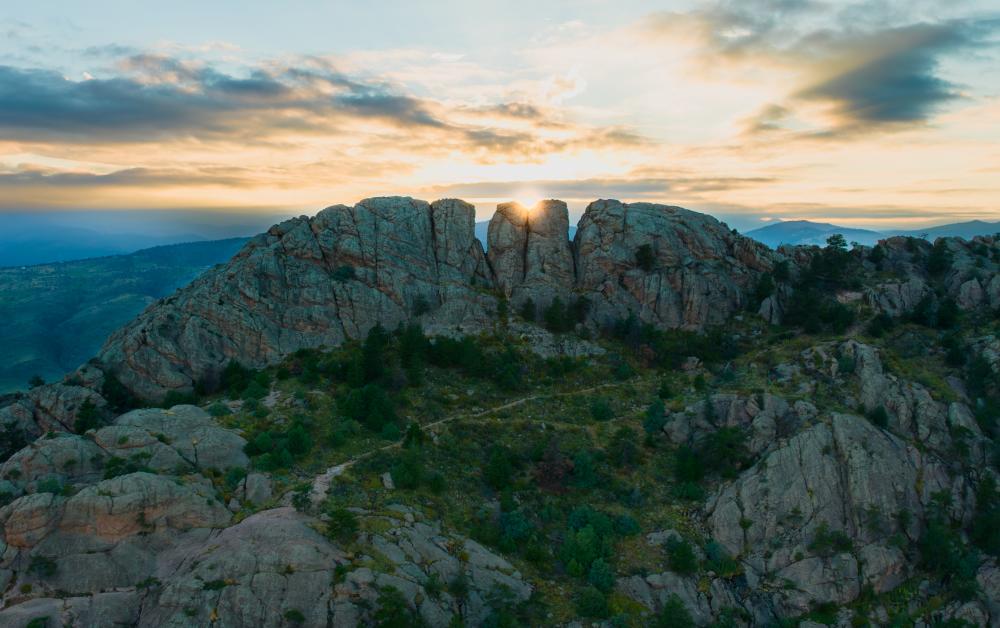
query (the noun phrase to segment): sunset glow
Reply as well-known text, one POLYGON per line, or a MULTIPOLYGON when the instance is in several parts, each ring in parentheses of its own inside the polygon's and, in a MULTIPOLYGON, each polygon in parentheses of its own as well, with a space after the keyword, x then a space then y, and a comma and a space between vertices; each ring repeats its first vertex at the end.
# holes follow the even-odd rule
POLYGON ((577 3, 436 3, 428 8, 387 1, 378 18, 339 3, 300 3, 294 12, 259 4, 180 2, 158 18, 147 8, 106 1, 11 4, 0 17, 0 210, 198 208, 304 212, 369 196, 403 194, 425 198, 460 197, 477 204, 481 219, 490 216, 493 203, 515 199, 529 207, 542 198, 563 198, 577 215, 586 202, 602 197, 663 202, 725 215, 818 220, 870 227, 1000 218, 1000 66, 997 47, 1000 16, 991 2, 698 2, 594 2, 577 3), (210 33, 196 25, 224 11, 210 33))

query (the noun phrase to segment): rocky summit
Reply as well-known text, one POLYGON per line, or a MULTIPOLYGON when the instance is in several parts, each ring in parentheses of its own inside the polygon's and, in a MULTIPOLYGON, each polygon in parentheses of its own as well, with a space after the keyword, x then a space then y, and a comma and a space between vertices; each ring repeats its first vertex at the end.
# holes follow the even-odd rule
POLYGON ((568 207, 560 201, 545 201, 530 209, 514 204, 500 205, 488 228, 488 254, 474 235, 474 206, 454 198, 429 203, 408 198, 373 198, 351 207, 339 205, 325 209, 314 217, 292 219, 251 240, 229 263, 206 273, 188 287, 146 309, 136 320, 112 335, 97 356, 100 368, 111 371, 134 395, 158 401, 169 391, 192 392, 197 385, 212 385, 230 359, 258 369, 300 349, 338 346, 348 340, 362 338, 377 323, 389 329, 416 317, 428 332, 447 334, 476 333, 494 328, 500 298, 516 309, 529 300, 540 311, 558 297, 568 304, 579 297, 589 300, 588 323, 598 325, 633 311, 643 321, 662 327, 696 329, 720 323, 745 306, 758 276, 772 267, 774 257, 766 247, 733 233, 713 218, 676 207, 599 200, 587 207, 574 241, 568 241, 568 207), (641 265, 635 261, 638 249, 649 247, 641 265))
POLYGON ((475 207, 460 200, 425 201, 395 197, 370 199, 283 222, 250 240, 236 255, 150 307, 110 336, 98 355, 59 382, 0 397, 0 626, 491 626, 1000 626, 1000 235, 960 239, 887 238, 874 246, 849 245, 834 234, 824 246, 765 248, 709 216, 672 206, 602 200, 589 204, 571 241, 566 203, 501 204, 490 222, 485 246, 474 236, 475 207))

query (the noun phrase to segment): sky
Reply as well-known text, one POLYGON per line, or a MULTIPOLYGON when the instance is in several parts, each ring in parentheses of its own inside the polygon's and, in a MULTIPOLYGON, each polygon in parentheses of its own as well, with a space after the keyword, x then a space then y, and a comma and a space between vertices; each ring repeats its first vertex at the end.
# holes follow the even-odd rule
POLYGON ((975 219, 1000 220, 1000 14, 996 0, 822 2, 809 0, 750 0, 711 2, 608 0, 406 1, 186 1, 159 2, 50 0, 6 3, 0 10, 0 211, 157 210, 305 213, 371 196, 460 197, 476 204, 480 220, 490 217, 497 201, 563 198, 575 215, 597 197, 666 203, 709 212, 739 224, 802 218, 870 228, 908 228, 975 219))

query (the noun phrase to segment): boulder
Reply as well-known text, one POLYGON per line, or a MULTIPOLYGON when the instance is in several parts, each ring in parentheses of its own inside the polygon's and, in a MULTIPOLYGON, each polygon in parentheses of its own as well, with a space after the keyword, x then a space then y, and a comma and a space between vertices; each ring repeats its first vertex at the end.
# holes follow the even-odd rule
POLYGON ((141 409, 132 411, 119 417, 114 424, 100 429, 93 433, 94 442, 111 456, 127 459, 140 456, 144 465, 159 472, 166 472, 213 469, 221 472, 234 467, 245 468, 250 462, 243 450, 247 441, 233 431, 221 427, 203 409, 189 405, 179 405, 169 409, 141 409))

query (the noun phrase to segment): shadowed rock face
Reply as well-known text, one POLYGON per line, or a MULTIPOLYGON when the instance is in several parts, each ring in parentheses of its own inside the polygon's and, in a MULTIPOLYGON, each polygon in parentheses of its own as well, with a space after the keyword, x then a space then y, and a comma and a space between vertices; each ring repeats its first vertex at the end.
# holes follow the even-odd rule
POLYGON ((252 239, 228 264, 215 268, 175 294, 152 305, 134 321, 111 336, 98 356, 103 368, 116 374, 125 386, 142 398, 160 399, 170 390, 189 391, 199 383, 211 384, 230 359, 258 369, 302 348, 331 347, 365 335, 377 322, 390 329, 417 317, 429 334, 461 334, 492 328, 499 296, 508 297, 516 306, 530 298, 541 309, 558 296, 567 301, 581 295, 592 302, 590 325, 600 325, 634 312, 640 319, 658 326, 696 329, 723 322, 743 305, 756 276, 772 266, 772 253, 763 246, 735 234, 711 217, 674 207, 601 201, 589 205, 573 244, 566 239, 569 224, 566 203, 550 199, 529 210, 515 204, 501 204, 489 227, 489 256, 474 235, 474 206, 454 198, 430 203, 405 197, 365 199, 353 207, 335 205, 314 216, 291 219, 252 239), (649 245, 655 253, 654 266, 639 267, 635 255, 641 245, 649 245))
POLYGON ((525 208, 516 203, 500 204, 489 226, 488 237, 489 260, 495 274, 497 287, 516 304, 530 299, 543 308, 556 296, 564 296, 575 287, 574 261, 567 235, 569 226, 567 205, 561 201, 547 200, 530 209, 525 208))

